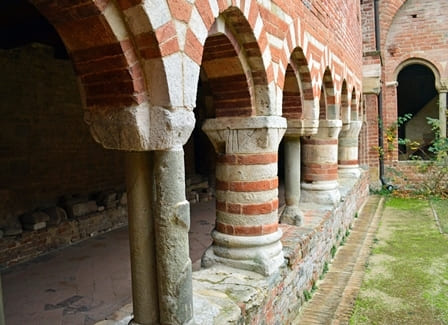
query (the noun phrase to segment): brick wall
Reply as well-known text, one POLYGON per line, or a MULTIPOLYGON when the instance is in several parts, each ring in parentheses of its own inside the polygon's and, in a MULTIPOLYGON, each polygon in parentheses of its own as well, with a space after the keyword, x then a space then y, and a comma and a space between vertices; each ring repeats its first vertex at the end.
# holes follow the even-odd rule
POLYGON ((106 189, 124 189, 124 173, 123 154, 117 151, 106 150, 94 142, 83 119, 83 112, 76 78, 70 61, 54 59, 52 47, 34 44, 26 47, 0 51, 0 201, 0 228, 16 223, 18 215, 40 208, 58 204, 63 196, 79 195, 87 196, 106 189))
MULTIPOLYGON (((448 50, 448 2, 444 1, 436 1, 410 0, 405 3, 397 12, 385 36, 383 49, 384 65, 383 73, 385 82, 395 81, 399 71, 398 70, 400 65, 407 60, 412 59, 417 59, 423 64, 428 64, 435 69, 436 75, 436 80, 441 78, 446 80, 448 77, 447 58, 446 54, 448 50)), ((386 126, 397 120, 397 89, 394 87, 386 87, 384 94, 384 110, 385 114, 384 121, 386 126)), ((395 151, 392 159, 398 159, 398 155, 395 151)))

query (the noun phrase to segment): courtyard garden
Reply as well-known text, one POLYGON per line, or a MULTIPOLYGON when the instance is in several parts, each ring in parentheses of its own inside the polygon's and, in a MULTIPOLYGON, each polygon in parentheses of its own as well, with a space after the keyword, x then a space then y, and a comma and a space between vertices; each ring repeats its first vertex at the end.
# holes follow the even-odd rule
POLYGON ((350 320, 350 324, 448 324, 448 199, 436 199, 399 197, 387 196, 382 218, 372 246, 371 254, 366 265, 366 273, 354 307, 354 311, 350 320))

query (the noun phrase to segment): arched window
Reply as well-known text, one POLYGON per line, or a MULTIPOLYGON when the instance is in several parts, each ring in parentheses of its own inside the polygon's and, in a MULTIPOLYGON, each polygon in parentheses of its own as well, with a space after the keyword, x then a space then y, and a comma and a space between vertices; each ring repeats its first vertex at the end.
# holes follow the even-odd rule
POLYGON ((424 65, 420 64, 412 64, 405 67, 399 72, 397 80, 398 82, 397 96, 398 104, 398 112, 399 121, 405 119, 402 123, 398 122, 398 137, 401 139, 407 139, 407 144, 399 144, 399 160, 407 160, 414 156, 418 156, 422 158, 426 158, 428 154, 427 150, 434 138, 434 133, 429 124, 427 118, 438 118, 438 93, 435 87, 435 77, 433 71, 424 65))

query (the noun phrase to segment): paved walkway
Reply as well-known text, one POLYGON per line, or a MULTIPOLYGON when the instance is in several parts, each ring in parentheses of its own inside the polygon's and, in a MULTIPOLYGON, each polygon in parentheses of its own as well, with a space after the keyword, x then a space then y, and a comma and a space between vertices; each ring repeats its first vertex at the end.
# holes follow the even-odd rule
POLYGON ((376 196, 370 196, 367 202, 364 206, 346 242, 338 251, 324 279, 318 283, 318 289, 314 294, 310 302, 305 305, 298 318, 296 319, 295 324, 317 324, 321 325, 328 324, 348 324, 353 308, 354 301, 359 291, 364 274, 366 264, 381 215, 383 208, 383 198, 376 196))
MULTIPOLYGON (((131 281, 128 231, 126 227, 90 239, 9 269, 2 273, 2 279, 6 321, 6 325, 89 325, 94 324, 104 319, 125 305, 131 303, 131 281)), ((210 231, 214 228, 215 216, 214 200, 210 202, 191 204, 190 254, 195 268, 200 268, 200 259, 204 251, 211 243, 210 231)))
MULTIPOLYGON (((88 240, 5 271, 2 275, 6 320, 7 325, 20 325, 24 324, 43 325, 90 325, 100 321, 131 301, 128 235, 126 227, 88 240)), ((363 209, 346 243, 338 252, 323 282, 321 282, 311 301, 305 308, 297 320, 297 324, 333 324, 346 323, 351 312, 352 303, 361 283, 365 263, 378 221, 380 208, 376 209, 381 200, 377 197, 370 197, 363 209)), ((194 267, 199 267, 198 260, 211 242, 210 233, 215 221, 214 202, 192 204, 190 239, 190 256, 195 263, 194 267)))

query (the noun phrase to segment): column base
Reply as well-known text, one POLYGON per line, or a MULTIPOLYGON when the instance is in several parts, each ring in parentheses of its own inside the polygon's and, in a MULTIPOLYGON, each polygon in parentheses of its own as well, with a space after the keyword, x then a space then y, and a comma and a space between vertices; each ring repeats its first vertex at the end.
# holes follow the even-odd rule
POLYGON ((338 181, 328 181, 324 182, 321 182, 307 183, 302 183, 301 202, 306 203, 313 203, 327 205, 337 205, 341 198, 341 195, 338 189, 338 181))
POLYGON ((211 233, 214 240, 213 244, 207 250, 203 255, 201 265, 206 268, 218 264, 223 264, 232 267, 252 271, 267 276, 271 275, 278 270, 278 268, 284 264, 284 259, 282 247, 280 240, 282 236, 282 232, 280 229, 276 232, 271 234, 260 236, 234 236, 221 233, 215 230, 211 233))
POLYGON ((359 178, 361 175, 361 171, 358 165, 354 166, 346 166, 348 167, 343 166, 339 166, 338 169, 338 176, 341 178, 359 178))
POLYGON ((303 220, 304 216, 302 211, 300 210, 298 206, 292 205, 286 205, 286 206, 280 218, 280 222, 284 224, 294 225, 296 226, 300 226, 303 224, 303 220))

